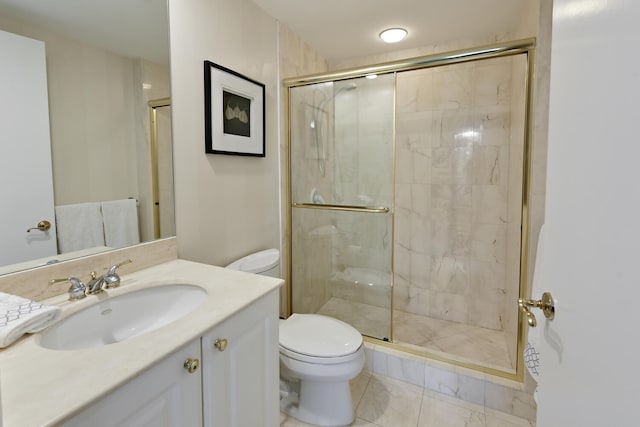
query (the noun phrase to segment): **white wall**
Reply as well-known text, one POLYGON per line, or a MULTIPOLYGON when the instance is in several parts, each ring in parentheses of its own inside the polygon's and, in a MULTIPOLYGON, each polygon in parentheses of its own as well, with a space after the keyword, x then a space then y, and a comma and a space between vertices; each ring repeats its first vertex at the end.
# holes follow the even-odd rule
POLYGON ((174 155, 176 200, 176 231, 178 238, 178 252, 180 258, 217 265, 225 265, 238 257, 257 250, 280 246, 279 198, 279 183, 277 127, 278 123, 277 84, 277 22, 249 0, 169 0, 174 155), (266 158, 205 154, 203 60, 210 60, 231 69, 266 85, 266 158))

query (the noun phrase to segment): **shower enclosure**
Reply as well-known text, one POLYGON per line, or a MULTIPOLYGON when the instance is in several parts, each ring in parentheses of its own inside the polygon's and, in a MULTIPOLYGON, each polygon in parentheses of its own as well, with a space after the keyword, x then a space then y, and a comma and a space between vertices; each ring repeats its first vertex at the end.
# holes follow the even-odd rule
POLYGON ((351 324, 366 336, 404 350, 513 378, 522 378, 522 324, 515 300, 526 291, 527 266, 530 85, 533 43, 527 40, 508 44, 396 62, 325 75, 317 75, 284 81, 289 89, 289 112, 290 254, 289 266, 290 312, 326 314, 351 324))

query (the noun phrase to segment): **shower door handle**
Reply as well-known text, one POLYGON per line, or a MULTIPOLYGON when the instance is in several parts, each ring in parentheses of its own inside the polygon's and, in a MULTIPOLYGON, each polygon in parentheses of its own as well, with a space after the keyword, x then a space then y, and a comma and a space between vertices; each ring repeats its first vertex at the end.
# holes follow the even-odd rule
POLYGON ((327 204, 305 203, 301 203, 293 202, 291 207, 300 208, 329 210, 331 210, 358 212, 381 213, 387 213, 391 210, 387 207, 377 207, 363 206, 349 205, 327 204))
POLYGON ((534 314, 528 308, 540 308, 547 319, 553 320, 555 316, 555 307, 553 298, 549 292, 545 292, 540 300, 527 299, 521 298, 518 299, 519 310, 523 312, 527 319, 527 322, 530 327, 537 327, 537 321, 534 314))

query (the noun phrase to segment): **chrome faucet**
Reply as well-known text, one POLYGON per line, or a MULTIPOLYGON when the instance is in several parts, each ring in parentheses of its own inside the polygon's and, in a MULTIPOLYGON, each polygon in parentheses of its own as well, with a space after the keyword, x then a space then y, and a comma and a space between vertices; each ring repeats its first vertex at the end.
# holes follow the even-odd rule
POLYGON ((131 263, 132 259, 128 259, 110 267, 107 273, 98 277, 95 271, 90 272, 91 279, 86 286, 86 294, 90 295, 99 293, 106 289, 117 288, 120 284, 120 278, 116 271, 123 265, 131 263))
POLYGON ((86 297, 86 287, 83 282, 79 279, 75 277, 68 277, 70 278, 54 279, 50 280, 49 283, 51 285, 63 282, 70 281, 71 285, 68 290, 69 300, 79 300, 86 297))

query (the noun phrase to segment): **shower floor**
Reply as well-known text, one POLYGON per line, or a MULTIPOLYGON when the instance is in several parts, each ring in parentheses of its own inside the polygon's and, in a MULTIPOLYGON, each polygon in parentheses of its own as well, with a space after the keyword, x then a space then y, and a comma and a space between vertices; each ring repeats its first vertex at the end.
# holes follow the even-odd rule
MULTIPOLYGON (((487 367, 514 372, 515 368, 509 360, 505 332, 455 322, 437 319, 394 310, 393 318, 394 326, 393 342, 412 348, 448 357, 463 362, 478 364, 487 367)), ((352 325, 364 335, 379 338, 390 337, 390 316, 389 309, 372 305, 348 301, 340 298, 333 297, 321 307, 318 313, 336 318, 352 325)))

